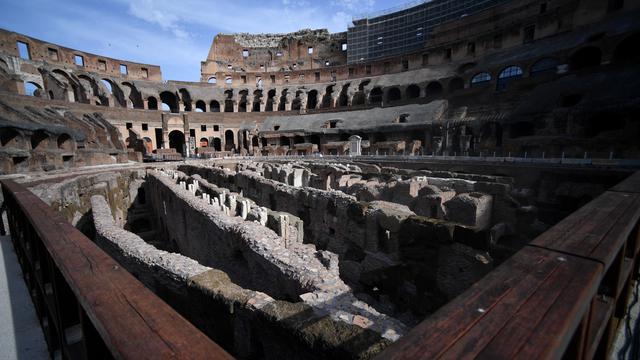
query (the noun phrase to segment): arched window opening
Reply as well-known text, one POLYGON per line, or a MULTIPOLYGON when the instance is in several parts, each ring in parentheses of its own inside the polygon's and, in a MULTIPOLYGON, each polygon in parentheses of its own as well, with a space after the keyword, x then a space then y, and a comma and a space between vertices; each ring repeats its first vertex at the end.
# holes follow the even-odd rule
POLYGON ((184 155, 185 147, 185 140, 184 133, 178 130, 174 130, 169 133, 169 147, 177 150, 175 151, 179 153, 180 153, 184 155))
POLYGON ((198 100, 195 105, 196 110, 194 111, 199 112, 206 112, 206 104, 204 101, 200 100, 198 100))
POLYGON ((33 82, 25 82, 24 85, 25 95, 37 97, 41 97, 42 95, 42 88, 37 84, 33 82))
POLYGON ((217 84, 217 78, 215 77, 211 77, 208 79, 208 83, 213 84, 217 84))
POLYGON ((559 64, 558 60, 551 58, 542 58, 533 64, 530 69, 530 76, 536 76, 544 74, 551 74, 557 72, 557 67, 559 64))
POLYGON ((433 81, 428 84, 426 88, 426 96, 430 98, 431 98, 435 97, 439 95, 443 92, 443 88, 441 83, 437 81, 433 81))
POLYGON ((213 139, 213 147, 215 151, 222 151, 221 143, 221 139, 216 137, 216 138, 213 139))
POLYGON ((57 145, 59 149, 69 152, 72 152, 74 149, 74 142, 72 138, 67 134, 62 134, 58 137, 57 141, 57 145))
POLYGON ((15 129, 7 128, 0 128, 0 143, 3 147, 6 146, 17 148, 21 147, 22 140, 20 135, 15 129))
POLYGON ((577 51, 571 56, 569 60, 569 64, 570 70, 575 71, 580 70, 586 68, 597 66, 601 64, 602 52, 599 48, 590 46, 583 48, 577 51))
POLYGON ((43 149, 48 147, 49 143, 49 137, 47 133, 46 133, 42 130, 37 130, 32 134, 31 139, 31 148, 35 150, 38 149, 43 149))
POLYGON ((265 111, 271 112, 274 111, 274 99, 276 95, 276 90, 273 89, 268 91, 268 97, 265 106, 265 111))
POLYGON ((497 83, 497 90, 502 90, 506 89, 509 82, 515 79, 522 77, 523 73, 522 69, 517 66, 509 66, 500 72, 497 83))
POLYGON ((283 89, 281 95, 280 100, 278 108, 278 111, 285 111, 286 109, 287 97, 288 93, 288 89, 283 89))
POLYGON ((471 87, 475 87, 479 86, 486 85, 491 81, 491 75, 487 72, 482 72, 473 76, 470 83, 471 87))
POLYGON ((220 112, 220 103, 218 101, 214 100, 213 99, 210 103, 210 111, 213 112, 220 112))
POLYGON ((317 105, 318 101, 317 96, 318 98, 318 94, 317 90, 312 90, 308 93, 307 100, 307 109, 315 109, 317 105))
POLYGON ((185 111, 192 111, 192 102, 190 94, 186 89, 180 89, 179 92, 184 108, 185 111))
POLYGON ((204 148, 209 146, 209 140, 205 137, 204 137, 200 139, 200 144, 199 146, 204 148))
POLYGON ((147 105, 149 110, 158 110, 158 103, 156 98, 154 97, 149 97, 147 100, 147 105))
POLYGON ((225 133, 225 151, 235 151, 234 134, 232 130, 226 130, 225 133))
POLYGON ((408 86, 406 90, 406 97, 407 99, 411 99, 418 98, 420 95, 420 89, 417 85, 413 84, 412 84, 408 86))
POLYGON ((160 96, 162 104, 162 110, 165 111, 169 111, 173 113, 179 113, 177 98, 175 94, 171 92, 165 91, 160 94, 160 96))
POLYGON ((369 96, 369 103, 373 105, 379 105, 382 103, 382 99, 383 93, 381 88, 377 87, 371 90, 369 96))
POLYGON ((401 99, 401 93, 400 89, 396 87, 391 87, 387 92, 387 101, 389 102, 393 102, 400 101, 401 99))

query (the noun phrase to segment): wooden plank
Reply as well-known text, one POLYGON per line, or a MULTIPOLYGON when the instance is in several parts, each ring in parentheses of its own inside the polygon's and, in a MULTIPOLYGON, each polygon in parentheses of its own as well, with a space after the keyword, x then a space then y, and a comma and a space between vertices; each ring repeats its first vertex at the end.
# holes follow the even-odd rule
POLYGON ((640 194, 635 194, 607 191, 536 238, 529 244, 552 250, 592 259, 601 262, 605 265, 605 271, 610 266, 617 254, 617 250, 621 248, 636 224, 640 218, 640 194))
POLYGON ((612 316, 614 308, 614 303, 612 298, 603 299, 595 298, 593 304, 592 315, 590 320, 589 329, 587 336, 585 358, 589 359, 593 358, 604 335, 607 329, 607 324, 610 320, 612 316))
POLYGON ((618 184, 611 188, 610 191, 624 192, 633 193, 640 193, 640 171, 637 171, 618 184))
POLYGON ((134 358, 138 359, 163 358, 198 358, 231 359, 232 357, 171 308, 143 285, 92 242, 33 194, 12 181, 2 181, 5 189, 14 193, 17 203, 33 226, 60 271, 107 346, 116 358, 134 358))
MULTIPOLYGON (((461 295, 450 302, 380 354, 379 359, 473 358, 483 353, 486 346, 493 341, 503 328, 534 305, 544 303, 546 295, 555 287, 558 293, 552 300, 562 295, 571 306, 580 305, 575 307, 576 312, 584 312, 590 300, 581 296, 596 292, 596 284, 602 270, 602 265, 594 262, 533 247, 526 247, 520 251, 461 295), (573 281, 578 287, 569 286, 573 281), (586 280, 590 286, 583 287, 586 280)), ((577 315, 574 319, 567 319, 563 329, 577 327, 582 317, 577 315)), ((560 330, 555 336, 564 335, 565 346, 570 340, 572 333, 563 334, 560 330)), ((520 334, 513 334, 520 339, 520 347, 527 337, 520 334)), ((556 337, 547 339, 551 345, 556 337)), ((544 317, 545 312, 535 315, 539 317, 544 317)), ((555 305, 552 301, 545 309, 555 305)))

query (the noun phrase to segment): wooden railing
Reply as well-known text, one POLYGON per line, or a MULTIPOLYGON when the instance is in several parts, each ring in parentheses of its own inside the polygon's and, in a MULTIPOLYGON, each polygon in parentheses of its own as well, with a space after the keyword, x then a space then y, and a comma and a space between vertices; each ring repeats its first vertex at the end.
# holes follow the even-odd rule
POLYGON ((614 333, 625 313, 633 279, 637 278, 640 243, 638 224, 640 216, 640 171, 616 185, 538 237, 462 294, 433 314, 380 354, 378 359, 396 359, 437 358, 450 359, 473 358, 522 358, 527 359, 550 358, 589 359, 607 357, 614 333))
POLYGON ((41 324, 52 357, 70 359, 107 358, 140 359, 189 358, 228 359, 232 357, 171 308, 68 222, 59 212, 55 211, 24 187, 10 180, 4 180, 2 184, 4 203, 14 247, 23 271, 25 280, 41 324))

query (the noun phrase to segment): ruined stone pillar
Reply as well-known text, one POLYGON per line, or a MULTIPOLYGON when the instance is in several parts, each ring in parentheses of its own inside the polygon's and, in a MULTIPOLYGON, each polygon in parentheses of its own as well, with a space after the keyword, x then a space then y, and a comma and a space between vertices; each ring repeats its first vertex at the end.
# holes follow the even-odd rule
POLYGON ((246 112, 252 112, 253 110, 253 104, 254 98, 252 97, 247 97, 246 100, 246 112))

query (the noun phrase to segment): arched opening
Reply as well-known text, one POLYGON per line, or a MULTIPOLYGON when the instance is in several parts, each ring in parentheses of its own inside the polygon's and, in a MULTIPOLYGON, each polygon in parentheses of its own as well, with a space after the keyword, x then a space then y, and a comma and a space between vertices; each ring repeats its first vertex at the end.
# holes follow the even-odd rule
POLYGON ((151 139, 152 138, 146 137, 143 138, 143 143, 145 154, 151 154, 153 151, 153 143, 151 139))
POLYGON ((3 147, 6 146, 17 148, 21 148, 22 141, 22 137, 15 129, 7 128, 0 128, 0 143, 3 147))
POLYGON ((343 85, 339 97, 338 96, 337 106, 343 107, 348 106, 348 90, 350 86, 350 83, 346 83, 348 84, 343 85))
POLYGON ((48 147, 49 143, 49 136, 42 130, 37 130, 32 134, 31 139, 31 148, 35 150, 38 149, 44 149, 48 147))
POLYGON ((209 140, 205 137, 204 137, 200 139, 200 144, 199 146, 203 148, 208 147, 209 145, 209 140))
POLYGON ((613 59, 614 63, 625 64, 636 64, 640 63, 640 33, 637 33, 628 37, 619 43, 616 48, 614 52, 614 57, 613 59))
POLYGON ((601 64, 602 52, 599 48, 591 46, 580 49, 570 56, 569 63, 570 70, 575 71, 590 67, 597 66, 601 64))
POLYGON ((370 91, 369 98, 369 103, 372 105, 380 105, 382 102, 383 93, 381 88, 377 87, 375 87, 370 91))
POLYGON ((282 136, 279 138, 279 142, 281 146, 288 146, 290 145, 290 141, 288 137, 284 136, 282 136))
POLYGON ((498 80, 496 86, 497 90, 503 90, 507 88, 508 83, 515 79, 522 77, 523 73, 522 69, 517 66, 509 66, 501 71, 498 77, 498 80))
POLYGON ((455 77, 449 81, 449 92, 455 92, 464 89, 464 81, 462 78, 458 77, 455 77))
POLYGON ((410 84, 406 89, 406 97, 407 99, 411 99, 418 98, 420 95, 420 88, 415 84, 410 84))
POLYGON ((401 93, 400 89, 396 87, 393 87, 387 90, 387 102, 393 102, 400 101, 401 99, 401 93))
POLYGON ((149 110, 158 110, 158 103, 156 98, 154 97, 149 97, 147 100, 147 105, 149 110))
POLYGON ((556 73, 559 62, 557 59, 551 58, 542 58, 533 64, 530 69, 530 76, 536 76, 544 74, 549 74, 556 73))
POLYGON ((291 109, 295 111, 299 111, 301 109, 302 105, 302 100, 301 95, 305 93, 302 91, 297 91, 296 94, 296 96, 292 102, 291 109))
POLYGON ((477 87, 487 85, 491 80, 491 75, 487 72, 480 72, 472 77, 470 84, 471 87, 477 87))
POLYGON ((274 109, 274 99, 276 95, 276 90, 273 89, 268 91, 268 97, 265 106, 265 111, 272 112, 274 109))
MULTIPOLYGON (((365 105, 366 97, 365 98, 365 93, 362 91, 358 91, 353 95, 351 104, 353 105, 351 106, 358 106, 365 105)), ((381 92, 379 96, 380 100, 378 103, 378 105, 381 101, 381 92)))
POLYGON ((226 130, 225 133, 225 151, 235 151, 234 134, 232 130, 226 130))
POLYGON ((192 102, 190 94, 185 88, 179 90, 180 97, 182 101, 184 108, 185 111, 192 111, 192 102))
POLYGON ((127 105, 124 93, 120 87, 116 83, 109 79, 101 79, 103 85, 107 89, 109 94, 111 94, 114 100, 115 104, 121 107, 126 107, 127 105))
POLYGON ((178 113, 179 111, 177 98, 175 94, 167 91, 163 91, 165 92, 160 93, 160 97, 162 104, 162 110, 165 111, 169 111, 173 113, 178 113))
POLYGON ((67 152, 72 152, 74 149, 74 140, 67 134, 62 134, 58 136, 57 143, 58 148, 67 152))
POLYGON ((261 108, 262 96, 262 90, 255 90, 253 95, 254 95, 252 107, 252 112, 260 112, 261 108))
POLYGON ((218 101, 214 100, 213 99, 210 103, 210 111, 213 112, 220 112, 220 103, 218 101))
POLYGON ((128 94, 129 102, 130 100, 134 109, 143 109, 144 107, 142 96, 140 92, 138 90, 133 84, 127 82, 123 82, 125 83, 122 83, 123 87, 127 89, 129 96, 128 94))
POLYGON ((294 144, 298 144, 306 142, 305 141, 305 140, 303 136, 295 135, 297 136, 294 136, 293 140, 294 144))
POLYGON ((217 78, 215 77, 211 77, 208 79, 208 83, 213 84, 217 84, 217 78))
POLYGON ((53 77, 57 79, 60 83, 64 84, 62 90, 69 93, 69 87, 71 90, 71 92, 66 100, 73 102, 78 102, 86 100, 86 97, 83 90, 82 86, 76 81, 70 77, 68 73, 59 69, 52 70, 53 77))
POLYGON ((288 89, 283 89, 281 95, 278 108, 278 111, 285 111, 286 109, 287 97, 288 93, 288 89))
POLYGON ((204 101, 200 100, 198 100, 195 104, 195 111, 198 112, 206 112, 206 104, 204 101))
POLYGON ((216 137, 216 138, 213 139, 213 147, 215 151, 222 151, 221 143, 221 139, 216 137))
POLYGON ((247 99, 248 91, 246 90, 241 90, 239 93, 240 98, 239 101, 238 108, 238 112, 246 112, 247 110, 247 99))
POLYGON ((254 135, 252 138, 252 142, 251 140, 252 147, 258 147, 259 145, 258 137, 254 135))
POLYGON ((24 85, 25 95, 37 97, 41 97, 42 95, 42 88, 37 84, 33 82, 25 82, 24 85))
POLYGON ((318 94, 317 90, 312 90, 308 93, 307 100, 307 109, 315 109, 317 105, 318 101, 318 94))
POLYGON ((443 92, 443 88, 441 83, 437 81, 432 81, 427 85, 426 90, 426 96, 430 98, 431 98, 435 97, 439 95, 443 92))
POLYGON ((233 94, 233 90, 226 90, 225 92, 226 98, 224 104, 224 112, 233 112, 234 108, 233 94))
POLYGON ((333 90, 333 85, 331 85, 326 88, 325 93, 322 99, 321 106, 323 108, 330 108, 331 106, 333 90))
POLYGON ((169 133, 169 147, 177 150, 175 151, 184 155, 185 148, 184 143, 185 145, 185 140, 184 133, 178 130, 174 130, 169 133))

